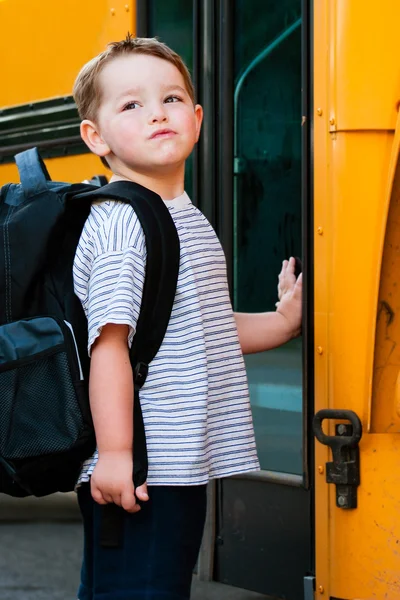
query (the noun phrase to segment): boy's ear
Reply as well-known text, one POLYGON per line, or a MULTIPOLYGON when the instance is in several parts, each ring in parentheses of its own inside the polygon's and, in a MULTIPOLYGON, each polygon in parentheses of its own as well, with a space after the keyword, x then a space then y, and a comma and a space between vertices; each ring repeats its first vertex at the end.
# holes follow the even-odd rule
POLYGON ((81 136, 83 140, 90 150, 95 154, 100 157, 104 157, 110 153, 110 149, 107 143, 103 139, 98 131, 96 124, 92 121, 86 119, 81 122, 80 129, 81 136))
POLYGON ((203 117, 203 110, 201 106, 201 105, 196 104, 194 110, 195 110, 196 126, 196 142, 198 141, 200 134, 203 117))

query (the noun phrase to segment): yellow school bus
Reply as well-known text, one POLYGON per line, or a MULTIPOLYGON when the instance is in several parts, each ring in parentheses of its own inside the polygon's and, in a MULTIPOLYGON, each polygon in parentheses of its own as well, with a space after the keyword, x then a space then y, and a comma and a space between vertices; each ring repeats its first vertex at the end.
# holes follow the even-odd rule
MULTIPOLYGON (((394 599, 400 596, 399 530, 400 482, 397 464, 400 450, 400 357, 397 345, 400 339, 399 320, 400 233, 399 206, 400 179, 399 158, 400 132, 400 58, 397 48, 397 23, 400 17, 400 3, 391 0, 380 3, 337 0, 333 2, 314 2, 314 174, 314 247, 315 409, 346 409, 355 412, 362 425, 362 436, 359 443, 360 484, 357 489, 357 506, 352 509, 340 508, 340 486, 325 483, 325 463, 331 460, 328 447, 316 443, 315 468, 315 516, 317 592, 319 596, 354 599, 394 599)), ((332 422, 330 434, 336 435, 332 422)))
POLYGON ((277 276, 282 260, 291 255, 301 257, 304 275, 304 323, 302 337, 274 351, 246 357, 246 363, 261 472, 215 482, 209 488, 209 513, 197 570, 200 579, 211 579, 271 597, 292 600, 398 600, 400 596, 400 219, 400 54, 397 46, 400 0, 199 0, 67 0, 59 4, 43 0, 0 0, 0 184, 19 180, 12 156, 27 147, 38 146, 53 179, 79 181, 101 174, 110 175, 97 158, 89 154, 79 138, 79 121, 70 91, 79 68, 110 41, 123 38, 128 31, 145 36, 158 36, 181 54, 191 70, 205 117, 202 138, 188 165, 186 189, 216 229, 224 246, 234 309, 249 312, 275 309, 277 276))

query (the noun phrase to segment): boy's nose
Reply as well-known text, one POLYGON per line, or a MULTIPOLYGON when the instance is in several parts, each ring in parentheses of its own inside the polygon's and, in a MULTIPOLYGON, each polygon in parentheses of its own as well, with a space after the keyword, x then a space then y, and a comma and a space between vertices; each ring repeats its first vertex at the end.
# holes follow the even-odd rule
POLYGON ((149 122, 152 123, 163 122, 167 121, 167 114, 163 106, 159 106, 153 108, 149 115, 149 122))

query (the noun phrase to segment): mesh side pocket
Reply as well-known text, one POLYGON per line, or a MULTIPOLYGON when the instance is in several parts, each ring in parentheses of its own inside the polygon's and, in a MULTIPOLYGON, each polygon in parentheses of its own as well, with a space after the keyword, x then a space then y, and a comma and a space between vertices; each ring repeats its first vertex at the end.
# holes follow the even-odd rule
POLYGON ((64 451, 72 447, 77 439, 82 426, 82 418, 65 351, 59 351, 58 353, 39 358, 26 364, 20 364, 15 368, 0 373, 0 454, 7 459, 28 458, 64 451))

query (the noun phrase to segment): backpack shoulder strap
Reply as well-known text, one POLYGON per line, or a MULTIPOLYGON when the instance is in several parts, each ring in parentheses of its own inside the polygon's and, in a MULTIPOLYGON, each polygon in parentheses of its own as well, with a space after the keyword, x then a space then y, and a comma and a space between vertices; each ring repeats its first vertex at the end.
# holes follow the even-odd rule
POLYGON ((15 159, 20 177, 20 181, 26 197, 35 195, 48 190, 47 182, 50 181, 50 177, 46 167, 36 147, 15 155, 15 159))
POLYGON ((146 274, 140 313, 131 350, 131 360, 135 373, 135 386, 140 389, 145 380, 147 366, 153 360, 159 349, 164 338, 170 317, 175 296, 179 269, 180 249, 179 239, 176 228, 168 209, 159 195, 133 182, 122 181, 111 183, 95 190, 74 197, 78 199, 87 198, 94 200, 119 200, 130 204, 136 213, 145 234, 147 253, 146 274))

